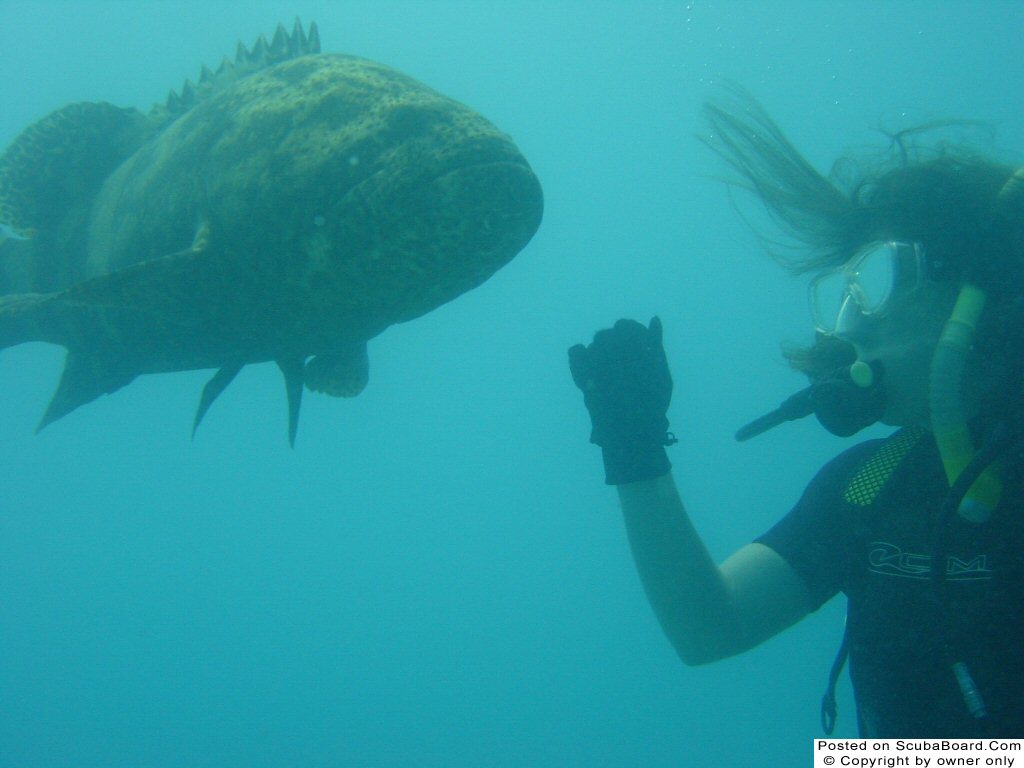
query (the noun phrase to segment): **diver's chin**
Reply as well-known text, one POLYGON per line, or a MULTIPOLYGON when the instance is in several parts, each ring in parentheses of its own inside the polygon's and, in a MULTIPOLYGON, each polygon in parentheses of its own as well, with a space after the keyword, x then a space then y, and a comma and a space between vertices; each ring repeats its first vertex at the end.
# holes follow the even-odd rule
POLYGON ((893 416, 883 415, 883 416, 878 423, 886 427, 901 428, 911 426, 906 420, 897 416, 893 416))
POLYGON ((901 406, 898 402, 887 407, 879 421, 883 425, 896 428, 916 427, 921 426, 928 428, 930 424, 930 415, 927 407, 918 406, 914 407, 901 406))

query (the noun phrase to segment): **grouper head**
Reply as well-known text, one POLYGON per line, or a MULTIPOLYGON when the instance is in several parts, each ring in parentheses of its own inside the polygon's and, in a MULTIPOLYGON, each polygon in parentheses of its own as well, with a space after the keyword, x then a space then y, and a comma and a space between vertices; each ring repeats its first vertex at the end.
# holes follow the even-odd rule
MULTIPOLYGON (((223 118, 212 121, 197 108, 196 120, 224 127, 209 151, 233 154, 214 164, 239 168, 240 173, 224 176, 222 190, 208 190, 208 198, 219 207, 237 202, 239 215, 253 221, 252 179, 272 179, 260 201, 259 242, 251 246, 290 254, 289 279, 297 282, 306 298, 317 297, 367 327, 358 333, 366 338, 390 324, 415 318, 483 282, 527 244, 541 222, 543 202, 539 181, 511 139, 471 109, 384 65, 345 55, 316 55, 281 64, 247 79, 208 106, 223 118), (252 115, 252 105, 259 105, 260 115, 252 115)), ((230 221, 236 215, 228 209, 221 214, 230 221)))

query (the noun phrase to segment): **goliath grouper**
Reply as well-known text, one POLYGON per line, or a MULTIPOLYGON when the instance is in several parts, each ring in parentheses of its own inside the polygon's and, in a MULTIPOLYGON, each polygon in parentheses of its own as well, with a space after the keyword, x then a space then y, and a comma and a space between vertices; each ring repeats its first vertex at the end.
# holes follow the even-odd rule
POLYGON ((346 55, 321 54, 317 26, 296 24, 290 36, 281 26, 270 43, 261 37, 251 51, 240 44, 235 60, 202 75, 148 114, 103 103, 76 103, 59 110, 22 132, 0 161, 0 348, 35 340, 66 347, 65 371, 39 428, 146 373, 217 369, 202 394, 193 427, 244 365, 274 360, 283 372, 289 405, 289 439, 294 442, 303 387, 336 396, 355 396, 367 383, 366 343, 393 324, 417 318, 482 283, 526 245, 540 224, 543 205, 540 184, 512 140, 472 110, 381 64, 346 55))

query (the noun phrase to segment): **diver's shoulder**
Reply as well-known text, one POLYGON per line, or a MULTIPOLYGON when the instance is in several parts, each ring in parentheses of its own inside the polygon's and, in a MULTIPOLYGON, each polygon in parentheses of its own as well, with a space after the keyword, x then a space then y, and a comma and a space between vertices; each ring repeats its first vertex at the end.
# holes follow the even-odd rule
POLYGON ((920 427, 905 427, 894 430, 890 435, 863 440, 847 448, 835 456, 820 469, 818 474, 839 474, 847 476, 855 472, 867 463, 877 459, 888 465, 894 465, 898 463, 918 445, 931 440, 929 431, 920 427))

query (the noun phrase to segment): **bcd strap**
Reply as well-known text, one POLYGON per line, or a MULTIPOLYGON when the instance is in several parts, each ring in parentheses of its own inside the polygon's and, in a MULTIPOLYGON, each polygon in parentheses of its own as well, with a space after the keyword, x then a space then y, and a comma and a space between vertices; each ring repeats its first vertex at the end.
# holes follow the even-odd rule
POLYGON ((833 733, 837 715, 837 706, 835 696, 835 691, 840 675, 849 655, 849 635, 847 626, 844 630, 841 645, 833 662, 830 672, 828 685, 821 702, 821 722, 824 733, 829 736, 833 733))
MULTIPOLYGON (((923 427, 910 427, 898 431, 883 442, 854 472, 842 496, 843 500, 852 506, 863 509, 873 505, 888 481, 902 461, 927 432, 923 427)), ((838 681, 849 655, 849 623, 845 627, 841 643, 832 665, 826 690, 822 697, 820 713, 823 731, 827 736, 833 733, 837 717, 835 691, 838 681)))

